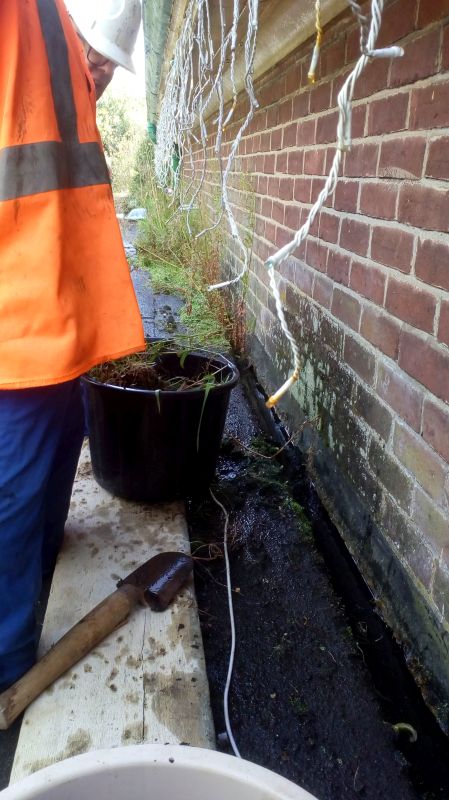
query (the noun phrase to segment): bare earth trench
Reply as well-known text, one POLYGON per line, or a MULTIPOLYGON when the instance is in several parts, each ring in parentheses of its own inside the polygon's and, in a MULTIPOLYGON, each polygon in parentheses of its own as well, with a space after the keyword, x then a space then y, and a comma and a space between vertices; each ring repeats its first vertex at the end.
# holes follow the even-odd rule
MULTIPOLYGON (((235 666, 230 696, 230 713, 234 736, 242 757, 268 767, 303 786, 321 800, 413 800, 431 800, 449 797, 449 744, 425 707, 407 671, 402 654, 375 611, 373 602, 319 502, 293 447, 273 459, 262 458, 277 450, 283 434, 258 414, 258 390, 250 369, 243 377, 247 395, 241 386, 233 392, 214 491, 229 513, 230 556, 237 638, 235 666), (393 724, 411 723, 419 738, 413 744, 407 731, 395 732, 393 724), (263 454, 259 457, 242 446, 263 454)), ((231 752, 226 740, 222 701, 230 646, 230 630, 223 559, 197 562, 196 587, 219 750, 231 752)), ((207 557, 206 543, 222 543, 223 513, 209 497, 190 501, 187 511, 193 552, 207 557)))

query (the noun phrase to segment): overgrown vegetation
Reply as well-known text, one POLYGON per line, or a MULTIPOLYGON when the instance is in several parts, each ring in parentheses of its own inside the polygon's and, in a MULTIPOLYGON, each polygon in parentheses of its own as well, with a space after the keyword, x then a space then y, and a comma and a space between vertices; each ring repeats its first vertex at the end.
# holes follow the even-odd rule
POLYGON ((152 146, 147 141, 141 148, 138 155, 137 177, 133 183, 132 191, 147 210, 147 219, 142 222, 137 244, 141 265, 149 270, 154 291, 179 296, 185 301, 180 314, 180 322, 186 330, 186 334, 175 334, 182 344, 188 341, 193 348, 198 346, 216 349, 229 349, 231 324, 222 293, 208 293, 208 286, 219 279, 220 259, 220 235, 218 231, 212 236, 208 235, 197 238, 197 234, 205 227, 204 215, 198 208, 190 216, 190 232, 184 214, 176 209, 172 196, 157 187, 152 170, 152 146))
POLYGON ((91 370, 89 376, 102 383, 109 383, 120 387, 158 390, 183 391, 200 388, 208 391, 214 386, 229 382, 233 378, 228 365, 217 360, 212 353, 205 353, 202 359, 195 358, 191 364, 188 351, 181 352, 168 341, 148 342, 145 352, 101 364, 91 370))
MULTIPOLYGON (((245 338, 245 308, 243 302, 237 302, 236 293, 230 303, 228 292, 215 291, 210 293, 207 287, 222 280, 220 265, 222 260, 225 222, 203 235, 199 235, 210 223, 209 209, 199 203, 197 208, 191 211, 187 223, 186 214, 178 210, 171 191, 163 191, 156 184, 153 169, 153 145, 148 139, 140 145, 136 161, 136 171, 131 190, 138 203, 147 208, 147 219, 141 223, 138 245, 141 266, 149 270, 154 291, 178 296, 184 300, 184 305, 180 313, 180 322, 185 330, 184 334, 175 333, 181 344, 188 342, 192 345, 215 349, 227 350, 231 348, 240 352, 245 338)), ((215 198, 211 203, 218 206, 220 198, 215 198)), ((219 217, 216 208, 211 216, 219 217)))

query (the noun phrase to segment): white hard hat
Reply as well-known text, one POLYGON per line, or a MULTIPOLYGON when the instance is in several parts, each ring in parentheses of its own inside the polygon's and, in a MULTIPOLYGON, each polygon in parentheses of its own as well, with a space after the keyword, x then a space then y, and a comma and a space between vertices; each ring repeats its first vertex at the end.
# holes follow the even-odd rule
POLYGON ((88 10, 81 8, 79 1, 70 3, 70 13, 82 36, 91 47, 106 58, 134 73, 135 71, 131 56, 134 48, 141 20, 141 0, 92 0, 88 10))

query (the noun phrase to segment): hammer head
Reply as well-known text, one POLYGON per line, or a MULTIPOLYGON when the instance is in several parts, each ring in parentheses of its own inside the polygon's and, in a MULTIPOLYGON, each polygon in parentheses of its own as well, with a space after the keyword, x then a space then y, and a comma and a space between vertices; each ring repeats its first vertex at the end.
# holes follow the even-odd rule
POLYGON ((177 552, 163 552, 153 557, 117 583, 117 588, 127 583, 143 590, 144 599, 153 610, 162 611, 166 609, 178 591, 192 573, 193 567, 193 561, 191 557, 183 553, 177 552))

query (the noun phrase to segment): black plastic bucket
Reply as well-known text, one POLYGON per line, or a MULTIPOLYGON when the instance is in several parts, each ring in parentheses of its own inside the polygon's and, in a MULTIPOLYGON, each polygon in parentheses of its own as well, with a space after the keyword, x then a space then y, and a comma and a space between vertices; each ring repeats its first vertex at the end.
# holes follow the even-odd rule
POLYGON ((220 382, 208 389, 196 388, 179 391, 125 388, 102 383, 87 375, 82 380, 86 389, 89 433, 93 473, 98 483, 113 494, 135 501, 158 502, 199 494, 207 488, 214 476, 231 391, 238 381, 239 373, 234 364, 224 356, 199 351, 188 354, 180 367, 180 357, 175 353, 167 353, 159 357, 170 370, 190 378, 203 372, 206 367, 211 372, 220 369, 220 382))

